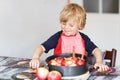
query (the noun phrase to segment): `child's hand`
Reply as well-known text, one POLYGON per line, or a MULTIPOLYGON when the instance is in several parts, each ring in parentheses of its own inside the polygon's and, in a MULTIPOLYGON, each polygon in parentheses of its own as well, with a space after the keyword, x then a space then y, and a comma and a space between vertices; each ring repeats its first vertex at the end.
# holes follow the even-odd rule
POLYGON ((35 69, 39 68, 40 62, 38 58, 33 58, 29 63, 29 67, 33 69, 35 69))
POLYGON ((95 69, 98 68, 97 71, 100 72, 105 72, 109 70, 109 67, 107 65, 100 63, 95 63, 95 66, 94 64, 95 69))

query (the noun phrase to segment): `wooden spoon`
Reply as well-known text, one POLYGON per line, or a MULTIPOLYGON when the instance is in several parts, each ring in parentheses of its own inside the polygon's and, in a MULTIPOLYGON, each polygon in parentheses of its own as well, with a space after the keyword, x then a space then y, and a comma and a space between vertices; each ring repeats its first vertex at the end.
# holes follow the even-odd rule
POLYGON ((72 55, 73 59, 76 59, 75 54, 75 46, 73 46, 72 49, 72 55))
POLYGON ((83 48, 82 53, 81 59, 84 60, 84 50, 83 48))

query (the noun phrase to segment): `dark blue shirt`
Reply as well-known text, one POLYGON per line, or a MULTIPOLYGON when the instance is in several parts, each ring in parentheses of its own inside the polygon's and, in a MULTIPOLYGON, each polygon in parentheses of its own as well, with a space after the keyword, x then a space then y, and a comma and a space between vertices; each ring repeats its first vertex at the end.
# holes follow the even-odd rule
MULTIPOLYGON (((42 44, 45 49, 45 53, 48 53, 50 49, 54 49, 57 45, 59 39, 62 32, 63 31, 59 31, 53 35, 49 38, 47 38, 49 39, 42 43, 42 44)), ((85 44, 85 48, 87 52, 87 54, 91 54, 94 49, 98 47, 92 42, 88 36, 83 33, 79 32, 82 37, 84 40, 85 44)))

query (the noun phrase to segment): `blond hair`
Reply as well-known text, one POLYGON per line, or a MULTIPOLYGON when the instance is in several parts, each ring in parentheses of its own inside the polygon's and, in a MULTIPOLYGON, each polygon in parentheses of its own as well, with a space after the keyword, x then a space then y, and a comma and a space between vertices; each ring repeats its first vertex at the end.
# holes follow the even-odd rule
POLYGON ((77 22, 78 26, 78 27, 80 30, 83 29, 86 23, 86 12, 84 8, 79 5, 75 3, 69 3, 71 4, 67 4, 60 13, 60 18, 59 16, 60 22, 67 22, 69 20, 74 20, 72 21, 77 22))

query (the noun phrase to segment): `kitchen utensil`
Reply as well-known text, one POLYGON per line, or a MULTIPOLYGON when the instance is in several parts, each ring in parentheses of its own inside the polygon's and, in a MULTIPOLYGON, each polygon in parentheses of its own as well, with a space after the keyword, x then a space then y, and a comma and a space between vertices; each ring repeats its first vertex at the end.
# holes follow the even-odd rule
MULTIPOLYGON (((89 65, 85 64, 78 66, 59 66, 48 64, 48 67, 49 71, 55 70, 59 71, 62 75, 63 77, 68 76, 75 76, 83 74, 87 72, 88 70, 88 66, 89 65)), ((66 53, 62 54, 54 55, 47 57, 46 61, 47 63, 51 60, 56 58, 57 57, 70 57, 73 55, 70 53, 66 53)), ((76 57, 80 57, 83 55, 79 54, 76 53, 75 55, 76 57)), ((84 59, 87 63, 87 58, 88 57, 84 56, 84 59)))

